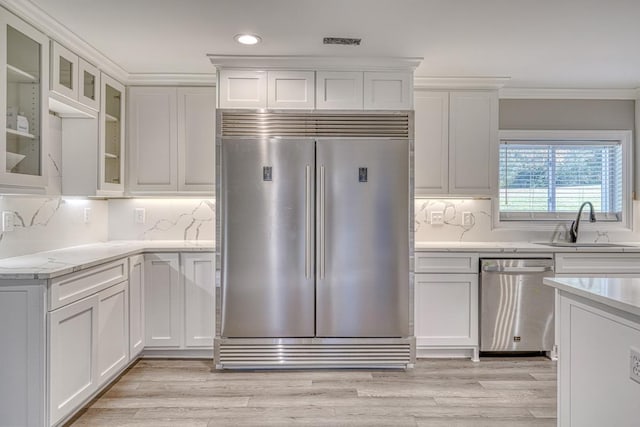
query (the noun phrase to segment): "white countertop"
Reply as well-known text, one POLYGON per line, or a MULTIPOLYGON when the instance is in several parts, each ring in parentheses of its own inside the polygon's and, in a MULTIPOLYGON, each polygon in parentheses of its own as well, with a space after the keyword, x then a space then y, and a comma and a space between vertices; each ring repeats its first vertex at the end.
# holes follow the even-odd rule
POLYGON ((184 241, 180 240, 170 241, 163 240, 161 241, 114 241, 77 246, 10 258, 0 259, 0 279, 48 279, 128 256, 146 252, 214 252, 214 241, 184 241))
POLYGON ((640 278, 545 278, 544 283, 565 292, 583 297, 623 311, 640 316, 640 278))

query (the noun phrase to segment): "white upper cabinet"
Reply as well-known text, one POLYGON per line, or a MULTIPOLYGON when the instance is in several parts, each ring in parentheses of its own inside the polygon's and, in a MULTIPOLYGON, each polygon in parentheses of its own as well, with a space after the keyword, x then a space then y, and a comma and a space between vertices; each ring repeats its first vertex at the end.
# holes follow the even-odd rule
POLYGON ((175 191, 177 187, 177 180, 178 176, 176 159, 177 151, 177 108, 176 89, 169 87, 130 87, 129 92, 129 132, 130 150, 128 174, 130 191, 175 191))
POLYGON ((77 101, 79 92, 78 87, 78 73, 79 57, 69 50, 52 40, 51 45, 51 84, 50 89, 77 101))
POLYGON ((361 110, 363 107, 363 73, 359 72, 321 71, 316 72, 316 109, 354 109, 361 110))
POLYGON ((51 41, 51 63, 49 105, 50 110, 55 112, 64 118, 79 118, 96 117, 97 112, 100 108, 100 74, 97 68, 55 41, 51 41))
POLYGON ((412 107, 412 82, 413 78, 412 73, 408 72, 404 73, 398 72, 364 72, 364 110, 410 110, 412 107))
POLYGON ((168 87, 130 87, 129 92, 129 145, 128 190, 132 193, 213 193, 215 177, 215 88, 205 87, 182 88, 168 87))
POLYGON ((219 104, 220 108, 267 108, 267 73, 263 71, 219 70, 219 104))
POLYGON ((215 187, 215 135, 216 125, 215 98, 216 94, 215 88, 207 87, 198 87, 194 88, 178 88, 177 93, 178 118, 177 122, 178 138, 178 192, 204 192, 213 194, 215 187))
POLYGON ((445 194, 459 196, 492 196, 496 194, 498 182, 498 99, 496 91, 416 91, 414 95, 415 109, 415 194, 423 196, 445 194))
POLYGON ((47 175, 46 170, 47 160, 46 132, 48 132, 48 106, 46 101, 49 91, 49 42, 46 36, 0 7, 0 112, 0 165, 0 185, 4 192, 43 192, 47 184, 47 175))
POLYGON ((449 92, 425 91, 416 91, 414 95, 415 131, 414 158, 415 162, 414 169, 415 195, 445 194, 448 192, 448 166, 449 118, 449 92))
POLYGON ((413 102, 412 97, 413 77, 411 72, 373 72, 351 71, 288 71, 278 70, 260 71, 223 69, 219 71, 219 108, 278 109, 360 110, 364 109, 377 110, 411 110, 413 102))
POLYGON ((269 71, 267 74, 268 81, 267 88, 267 107, 275 109, 313 109, 315 105, 315 73, 312 71, 269 71))
POLYGON ((125 89, 122 84, 103 73, 101 77, 101 108, 99 118, 99 156, 98 160, 99 178, 97 195, 112 196, 122 195, 124 191, 124 173, 125 133, 125 89))
POLYGON ((450 98, 449 151, 450 166, 449 171, 449 193, 454 194, 493 196, 497 195, 498 179, 498 101, 497 92, 480 91, 476 92, 451 92, 450 98))

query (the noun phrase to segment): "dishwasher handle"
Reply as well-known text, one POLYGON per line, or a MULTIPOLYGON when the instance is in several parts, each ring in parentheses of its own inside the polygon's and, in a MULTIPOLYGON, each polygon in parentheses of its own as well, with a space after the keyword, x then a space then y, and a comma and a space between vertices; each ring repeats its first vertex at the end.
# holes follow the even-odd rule
POLYGON ((553 271, 553 266, 534 267, 510 267, 490 265, 482 266, 482 272, 488 272, 511 273, 516 274, 539 273, 549 272, 553 271))

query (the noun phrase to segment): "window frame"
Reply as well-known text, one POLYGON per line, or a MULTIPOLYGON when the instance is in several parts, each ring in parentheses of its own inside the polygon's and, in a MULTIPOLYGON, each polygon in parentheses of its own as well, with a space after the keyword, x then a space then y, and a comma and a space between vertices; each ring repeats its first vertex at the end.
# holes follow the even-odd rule
MULTIPOLYGON (((632 229, 632 196, 633 161, 632 130, 500 130, 498 148, 503 140, 521 142, 525 144, 534 141, 547 141, 551 144, 555 141, 564 141, 571 143, 620 142, 622 149, 622 208, 620 221, 606 221, 598 222, 598 229, 607 230, 623 230, 627 231, 632 229)), ((559 224, 570 224, 577 214, 577 208, 572 218, 567 218, 565 213, 558 213, 556 218, 542 219, 513 218, 509 219, 502 219, 500 213, 500 185, 498 172, 498 193, 492 198, 493 224, 493 229, 557 230, 559 224)))

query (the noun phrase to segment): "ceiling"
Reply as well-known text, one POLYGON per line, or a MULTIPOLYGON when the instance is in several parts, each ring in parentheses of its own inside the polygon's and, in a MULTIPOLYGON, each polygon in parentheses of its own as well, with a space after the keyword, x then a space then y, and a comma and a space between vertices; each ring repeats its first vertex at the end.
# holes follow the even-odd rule
POLYGON ((415 75, 423 77, 511 77, 505 86, 526 88, 640 88, 640 0, 309 0, 30 0, 36 5, 130 73, 210 73, 215 72, 205 54, 260 55, 386 56, 425 57, 415 75), (324 36, 363 38, 360 47, 326 46, 321 42, 324 36), (234 35, 246 32, 259 34, 264 42, 255 46, 241 46, 232 39, 234 35))

